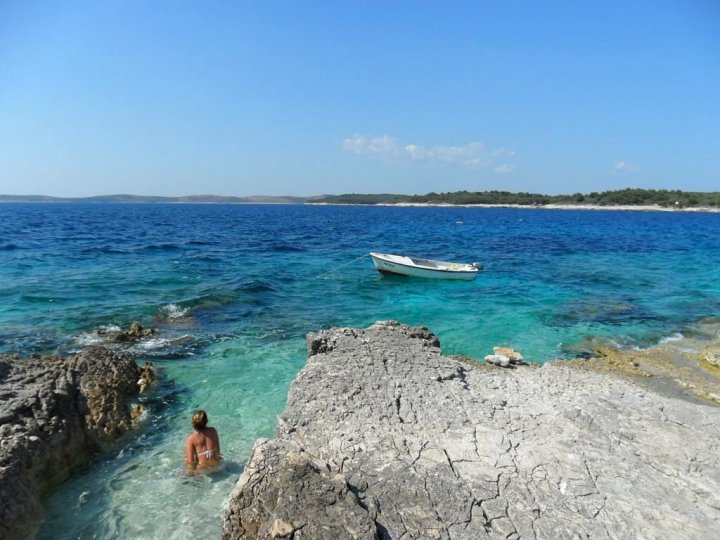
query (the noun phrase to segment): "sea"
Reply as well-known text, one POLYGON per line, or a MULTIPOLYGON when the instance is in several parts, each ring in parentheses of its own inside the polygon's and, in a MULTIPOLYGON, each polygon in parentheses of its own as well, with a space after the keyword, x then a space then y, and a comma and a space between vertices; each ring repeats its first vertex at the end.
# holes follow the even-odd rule
POLYGON ((330 327, 365 327, 380 319, 429 327, 440 339, 442 352, 481 359, 499 345, 516 348, 531 362, 587 356, 594 347, 645 348, 703 330, 708 341, 720 339, 720 315, 720 213, 432 207, 182 204, 0 203, 0 352, 22 354, 68 354, 104 340, 103 335, 136 323, 158 330, 151 338, 126 346, 140 363, 151 362, 160 376, 150 391, 137 399, 146 409, 138 429, 98 455, 45 498, 46 516, 39 538, 66 539, 219 537, 221 513, 257 438, 272 436, 290 384, 307 359, 306 334, 330 327), (482 263, 483 269, 475 281, 459 282, 380 276, 367 255, 371 250, 452 261, 482 263), (220 434, 225 461, 220 472, 188 477, 182 465, 184 439, 190 433, 190 413, 202 407, 220 434))

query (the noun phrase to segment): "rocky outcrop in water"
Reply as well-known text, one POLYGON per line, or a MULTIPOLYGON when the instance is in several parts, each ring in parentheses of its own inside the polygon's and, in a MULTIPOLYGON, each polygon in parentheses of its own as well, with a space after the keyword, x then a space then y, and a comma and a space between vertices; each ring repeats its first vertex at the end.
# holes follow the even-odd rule
POLYGON ((133 322, 127 330, 109 330, 106 328, 100 328, 96 330, 96 334, 104 339, 104 341, 119 343, 130 343, 139 341, 151 337, 156 334, 157 330, 153 328, 145 328, 137 322, 133 322))
POLYGON ((128 400, 153 380, 150 366, 138 367, 132 358, 95 346, 70 357, 37 357, 22 359, 12 356, 0 356, 0 538, 24 539, 34 537, 42 518, 42 509, 39 499, 44 490, 66 479, 73 467, 86 461, 91 454, 130 429, 142 411, 139 405, 132 406, 128 400))
POLYGON ((437 338, 427 331, 387 321, 362 330, 333 329, 308 336, 310 360, 293 383, 274 440, 258 440, 223 517, 223 538, 339 539, 344 538, 550 539, 581 538, 713 538, 720 529, 720 408, 662 396, 615 375, 579 369, 561 362, 509 370, 441 356, 437 338))

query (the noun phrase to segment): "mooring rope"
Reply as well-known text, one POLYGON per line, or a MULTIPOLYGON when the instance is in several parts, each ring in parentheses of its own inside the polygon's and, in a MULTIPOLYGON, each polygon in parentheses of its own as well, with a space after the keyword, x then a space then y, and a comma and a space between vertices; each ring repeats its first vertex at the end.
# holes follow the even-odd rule
POLYGON ((353 260, 331 269, 316 276, 315 279, 318 279, 337 270, 353 263, 367 256, 369 256, 369 253, 367 253, 353 260))

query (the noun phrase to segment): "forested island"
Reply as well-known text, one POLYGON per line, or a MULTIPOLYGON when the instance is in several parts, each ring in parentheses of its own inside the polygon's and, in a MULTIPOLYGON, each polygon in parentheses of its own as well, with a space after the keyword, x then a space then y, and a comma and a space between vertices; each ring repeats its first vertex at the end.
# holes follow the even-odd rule
POLYGON ((450 205, 510 205, 542 207, 551 206, 625 207, 629 206, 671 208, 707 208, 720 209, 720 192, 689 192, 678 190, 660 190, 627 188, 620 190, 562 195, 547 195, 535 193, 500 191, 496 190, 475 192, 465 191, 430 193, 422 195, 384 194, 356 194, 301 196, 253 196, 241 197, 210 195, 195 195, 171 197, 165 196, 109 195, 73 198, 38 195, 0 195, 0 202, 126 203, 267 204, 348 204, 371 205, 405 204, 450 205))
POLYGON ((487 205, 520 205, 527 206, 568 205, 607 206, 656 206, 666 208, 700 208, 705 207, 720 208, 720 192, 686 192, 678 190, 661 190, 628 188, 621 190, 594 192, 588 194, 576 193, 569 195, 545 195, 536 193, 499 191, 495 190, 478 192, 461 191, 436 193, 432 192, 422 195, 372 194, 352 194, 334 195, 315 198, 312 203, 339 204, 410 204, 487 205))

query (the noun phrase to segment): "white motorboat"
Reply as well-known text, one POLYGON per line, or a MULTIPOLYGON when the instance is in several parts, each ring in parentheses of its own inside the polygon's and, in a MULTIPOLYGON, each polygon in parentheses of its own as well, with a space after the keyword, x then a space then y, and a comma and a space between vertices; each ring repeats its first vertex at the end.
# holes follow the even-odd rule
POLYGON ((370 256, 376 269, 382 274, 392 274, 428 278, 456 280, 464 280, 469 281, 475 279, 481 266, 478 262, 470 264, 432 260, 399 255, 370 252, 370 256))

